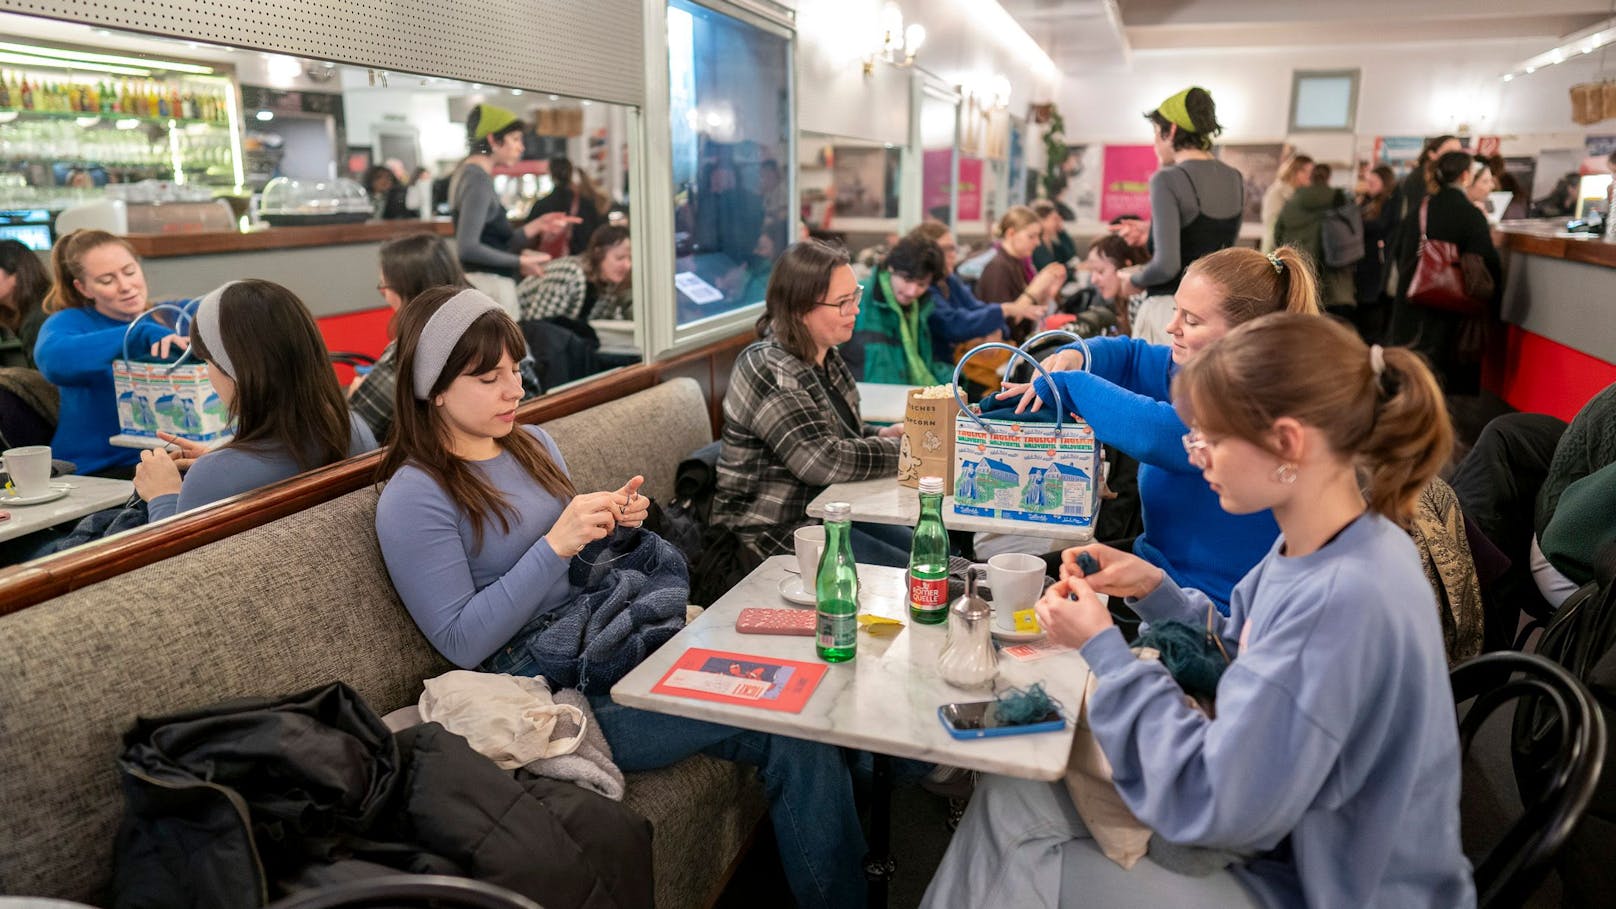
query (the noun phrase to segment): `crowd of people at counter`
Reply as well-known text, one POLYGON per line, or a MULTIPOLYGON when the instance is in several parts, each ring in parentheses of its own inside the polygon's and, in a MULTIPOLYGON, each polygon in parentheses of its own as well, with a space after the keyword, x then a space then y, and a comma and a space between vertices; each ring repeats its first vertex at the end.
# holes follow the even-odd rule
MULTIPOLYGON (((1146 114, 1161 167, 1150 181, 1150 209, 1078 252, 1052 204, 1012 208, 997 221, 995 250, 973 282, 957 273, 959 244, 938 222, 919 223, 860 280, 845 250, 813 238, 789 245, 769 275, 756 341, 738 354, 724 398, 709 523, 692 584, 726 590, 768 557, 789 553, 809 503, 829 485, 897 476, 901 430, 860 417, 859 381, 916 387, 950 383, 965 351, 1060 328, 1085 339, 1041 352, 1048 375, 1022 380, 1001 360, 963 374, 983 408, 1029 421, 1048 419, 1059 401, 1113 454, 1098 542, 1062 551, 1045 539, 1013 543, 1045 558, 1057 579, 1036 608, 1050 641, 1080 650, 1100 685, 1086 706, 1127 809, 1162 842, 1126 873, 1095 844, 1064 784, 982 776, 923 905, 945 907, 1176 903, 1193 905, 1473 905, 1471 869, 1459 841, 1460 745, 1448 680, 1449 667, 1486 649, 1508 646, 1520 609, 1492 564, 1545 567, 1535 575, 1558 598, 1592 578, 1598 550, 1616 538, 1616 388, 1540 446, 1555 465, 1543 499, 1506 502, 1499 474, 1515 447, 1494 427, 1457 467, 1447 399, 1473 391, 1466 333, 1494 316, 1501 273, 1473 188, 1488 169, 1442 136, 1399 183, 1390 172, 1373 172, 1358 200, 1328 188, 1329 173, 1299 157, 1274 204, 1268 250, 1239 247, 1242 176, 1212 147, 1221 128, 1209 93, 1186 90, 1146 114), (1202 627, 1227 658, 1213 711, 1197 710, 1163 664, 1129 650, 1140 621, 1202 627), (1489 279, 1474 314, 1431 309, 1410 298, 1421 238, 1449 241, 1489 279), (1333 263, 1322 212, 1358 209, 1364 226, 1359 259, 1333 263)), ((19 334, 37 369, 62 394, 52 451, 85 472, 129 476, 153 521, 384 445, 375 532, 402 604, 431 644, 457 667, 514 675, 547 675, 573 605, 569 566, 651 518, 641 476, 610 489, 576 489, 554 439, 515 420, 518 404, 543 386, 526 369, 540 322, 627 311, 628 235, 589 207, 582 189, 512 224, 491 190, 490 167, 520 153, 520 125, 509 112, 481 106, 470 118, 471 150, 451 194, 459 213, 453 245, 427 235, 392 242, 381 252, 379 290, 396 313, 392 339, 374 369, 344 394, 304 303, 275 282, 234 280, 189 303, 188 328, 133 321, 151 306, 139 259, 124 240, 83 231, 62 239, 52 254, 54 281, 0 251, 0 321, 19 334), (236 433, 215 449, 167 436, 171 449, 122 450, 107 443, 118 430, 111 367, 127 337, 157 358, 187 349, 205 363, 236 433), (519 301, 515 318, 479 274, 508 279, 519 301)), ((866 851, 853 791, 868 768, 836 747, 635 710, 610 701, 603 688, 585 690, 613 758, 624 771, 664 766, 699 752, 758 767, 766 784, 777 851, 798 906, 864 905, 866 851)), ((889 525, 854 523, 852 550, 861 564, 907 565, 910 532, 889 525)), ((945 766, 905 768, 933 784, 954 777, 945 766)))

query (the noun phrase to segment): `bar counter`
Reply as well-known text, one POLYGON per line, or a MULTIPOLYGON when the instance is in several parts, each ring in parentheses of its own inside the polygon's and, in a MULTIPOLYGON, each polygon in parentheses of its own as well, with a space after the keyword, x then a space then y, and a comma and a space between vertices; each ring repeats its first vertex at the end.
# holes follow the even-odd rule
POLYGON ((125 237, 143 259, 170 258, 188 256, 382 242, 415 233, 434 233, 440 236, 453 236, 453 225, 449 219, 428 221, 398 220, 296 227, 270 227, 246 232, 235 231, 182 232, 167 234, 130 234, 125 237))
POLYGON ((1547 413, 1569 420, 1588 398, 1616 380, 1616 252, 1616 243, 1585 235, 1568 235, 1563 229, 1564 220, 1503 222, 1496 234, 1506 273, 1501 316, 1508 325, 1507 338, 1488 364, 1488 385, 1517 409, 1547 413))
POLYGON ((380 245, 395 238, 426 232, 452 238, 453 224, 447 219, 429 221, 403 220, 293 227, 271 227, 245 232, 181 232, 170 234, 131 234, 126 237, 143 259, 147 282, 154 300, 197 296, 232 279, 257 278, 280 283, 299 296, 317 318, 339 317, 385 306, 377 291, 380 245))

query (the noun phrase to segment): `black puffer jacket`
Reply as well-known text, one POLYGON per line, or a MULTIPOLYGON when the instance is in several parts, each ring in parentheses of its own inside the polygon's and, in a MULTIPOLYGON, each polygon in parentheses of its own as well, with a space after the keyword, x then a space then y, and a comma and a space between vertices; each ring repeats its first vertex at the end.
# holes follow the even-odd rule
POLYGON ((277 701, 233 702, 161 719, 141 719, 127 736, 120 766, 127 806, 115 853, 115 905, 121 909, 234 909, 262 906, 286 893, 366 876, 406 872, 458 875, 498 884, 553 907, 635 909, 652 905, 651 832, 648 821, 623 806, 569 783, 501 769, 437 723, 422 724, 393 736, 369 707, 345 684, 336 683, 277 701))

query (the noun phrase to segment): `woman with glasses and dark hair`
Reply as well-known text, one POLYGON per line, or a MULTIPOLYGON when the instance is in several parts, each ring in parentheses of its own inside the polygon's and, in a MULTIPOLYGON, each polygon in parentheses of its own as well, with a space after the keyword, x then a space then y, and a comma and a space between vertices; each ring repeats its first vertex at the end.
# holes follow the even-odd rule
MULTIPOLYGON (((749 555, 760 558, 792 552, 794 530, 811 522, 806 505, 830 484, 897 476, 900 427, 867 428, 859 416, 859 396, 852 373, 836 348, 851 339, 860 310, 862 292, 844 250, 812 239, 790 247, 775 265, 766 291, 765 310, 757 325, 760 338, 737 357, 723 406, 724 420, 712 521, 732 531, 749 555)), ((854 524, 852 535, 854 554, 860 563, 900 566, 908 564, 908 528, 854 524)))

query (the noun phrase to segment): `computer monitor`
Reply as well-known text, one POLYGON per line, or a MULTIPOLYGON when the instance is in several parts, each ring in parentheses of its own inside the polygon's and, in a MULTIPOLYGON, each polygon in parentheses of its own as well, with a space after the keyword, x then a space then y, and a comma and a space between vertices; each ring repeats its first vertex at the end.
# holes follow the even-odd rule
POLYGON ((22 210, 0 210, 0 239, 12 239, 20 242, 31 250, 42 251, 49 251, 52 245, 51 214, 47 209, 24 209, 22 210))

